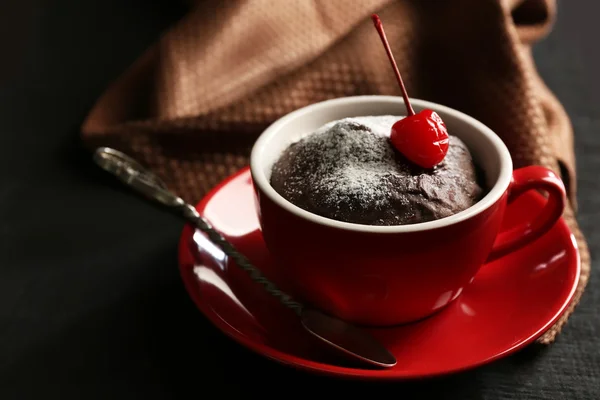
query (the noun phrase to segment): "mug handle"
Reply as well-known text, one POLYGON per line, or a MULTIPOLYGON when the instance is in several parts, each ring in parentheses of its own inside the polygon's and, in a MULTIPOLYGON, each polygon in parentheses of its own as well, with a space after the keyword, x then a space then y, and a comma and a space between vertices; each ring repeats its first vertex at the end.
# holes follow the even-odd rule
POLYGON ((508 189, 508 205, 528 190, 537 189, 548 192, 548 199, 541 211, 533 220, 511 229, 500 233, 496 239, 494 246, 486 262, 491 262, 534 241, 552 228, 557 221, 562 215, 566 202, 566 191, 563 183, 559 176, 549 169, 539 166, 528 166, 513 171, 512 179, 508 189))

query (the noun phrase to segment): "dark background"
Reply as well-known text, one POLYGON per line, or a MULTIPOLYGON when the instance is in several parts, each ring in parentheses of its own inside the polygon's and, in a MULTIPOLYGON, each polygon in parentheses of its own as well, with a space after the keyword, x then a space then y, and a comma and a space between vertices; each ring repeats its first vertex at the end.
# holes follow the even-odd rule
POLYGON ((600 143, 600 113, 598 41, 598 8, 593 1, 559 1, 558 23, 549 37, 534 47, 540 73, 566 107, 574 125, 577 146, 580 223, 589 242, 594 262, 590 283, 577 310, 554 345, 542 351, 529 350, 487 366, 458 375, 421 382, 381 384, 358 383, 321 378, 289 369, 250 353, 223 336, 196 310, 183 288, 177 271, 175 246, 183 223, 130 195, 92 165, 88 155, 78 147, 78 129, 83 118, 104 88, 157 39, 158 35, 185 12, 180 3, 173 1, 112 0, 4 1, 0 7, 0 233, 0 399, 63 398, 67 399, 164 398, 211 398, 230 394, 287 396, 289 391, 311 396, 320 394, 386 396, 409 398, 431 395, 437 398, 482 399, 518 398, 545 399, 595 399, 600 397, 600 317, 598 313, 600 264, 594 260, 598 250, 600 143), (284 388, 284 393, 274 391, 274 382, 284 388))

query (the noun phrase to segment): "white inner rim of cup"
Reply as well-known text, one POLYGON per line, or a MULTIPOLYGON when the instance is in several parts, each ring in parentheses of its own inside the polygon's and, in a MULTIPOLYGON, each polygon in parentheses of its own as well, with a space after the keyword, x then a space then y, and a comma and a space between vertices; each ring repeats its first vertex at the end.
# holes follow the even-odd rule
POLYGON ((425 109, 431 109, 437 112, 445 122, 449 133, 462 139, 469 148, 476 163, 484 173, 488 192, 479 202, 469 208, 448 217, 426 222, 406 225, 380 226, 365 225, 340 221, 314 214, 295 205, 276 192, 270 184, 270 172, 273 164, 287 146, 329 122, 348 117, 387 115, 406 116, 406 111, 403 99, 398 96, 358 96, 339 98, 316 103, 297 110, 282 117, 269 126, 256 141, 251 151, 250 166, 253 181, 259 190, 282 208, 300 217, 318 224, 350 231, 376 233, 397 233, 429 230, 444 227, 471 218, 493 205, 503 194, 510 183, 512 176, 512 161, 509 151, 501 139, 490 129, 482 123, 463 113, 445 106, 423 100, 411 99, 411 103, 416 112, 425 109))

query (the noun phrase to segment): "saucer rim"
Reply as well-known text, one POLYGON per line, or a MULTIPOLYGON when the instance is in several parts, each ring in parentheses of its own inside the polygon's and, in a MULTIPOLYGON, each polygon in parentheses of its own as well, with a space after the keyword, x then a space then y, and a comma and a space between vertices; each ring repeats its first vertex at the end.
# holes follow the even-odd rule
MULTIPOLYGON (((552 327, 561 317, 572 302, 581 277, 581 257, 578 244, 574 236, 562 216, 556 224, 571 241, 575 256, 575 275, 571 289, 562 304, 551 318, 527 338, 494 355, 462 367, 445 369, 429 373, 416 374, 401 370, 387 369, 368 369, 345 367, 323 362, 314 361, 281 351, 262 343, 253 340, 234 329, 216 313, 208 303, 202 301, 192 286, 191 280, 185 277, 185 266, 181 256, 184 252, 190 254, 186 238, 194 232, 189 225, 184 226, 178 242, 178 253, 177 257, 180 276, 188 294, 196 306, 209 321, 229 338, 256 354, 286 366, 310 373, 314 373, 337 378, 370 381, 390 381, 411 380, 438 377, 462 372, 474 369, 508 356, 526 347, 534 342, 552 327)), ((224 179, 205 195, 195 206, 197 210, 203 209, 214 196, 225 186, 245 174, 252 180, 250 169, 247 165, 224 179)))

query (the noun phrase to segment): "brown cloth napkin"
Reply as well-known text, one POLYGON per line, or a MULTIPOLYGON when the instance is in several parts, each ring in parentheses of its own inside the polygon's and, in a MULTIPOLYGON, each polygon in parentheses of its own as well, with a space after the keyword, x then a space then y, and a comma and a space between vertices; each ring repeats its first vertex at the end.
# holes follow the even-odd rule
POLYGON ((548 344, 553 341, 577 303, 588 281, 590 262, 587 246, 574 217, 576 208, 575 165, 572 128, 563 108, 538 75, 531 53, 531 45, 550 31, 556 13, 555 0, 315 0, 309 1, 230 0, 190 2, 190 11, 105 92, 82 126, 83 141, 91 150, 97 146, 110 146, 126 152, 151 168, 188 201, 196 202, 211 188, 228 175, 248 164, 249 151, 258 134, 274 120, 300 107, 330 98, 367 94, 400 95, 398 86, 370 17, 375 11, 380 15, 410 96, 444 104, 467 113, 487 124, 506 141, 517 167, 535 164, 546 166, 561 174, 569 190, 570 204, 564 215, 580 246, 583 271, 575 299, 565 314, 538 342, 548 344))

